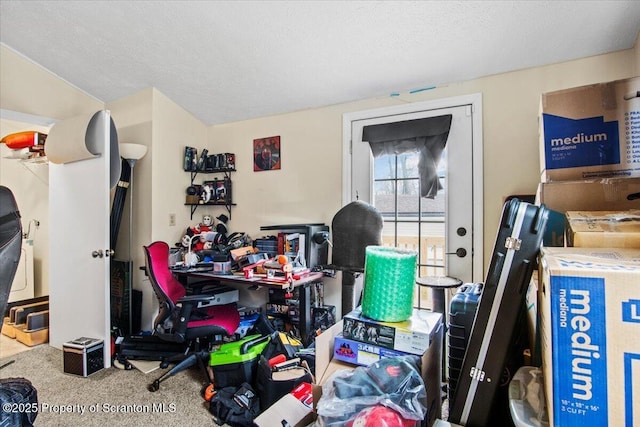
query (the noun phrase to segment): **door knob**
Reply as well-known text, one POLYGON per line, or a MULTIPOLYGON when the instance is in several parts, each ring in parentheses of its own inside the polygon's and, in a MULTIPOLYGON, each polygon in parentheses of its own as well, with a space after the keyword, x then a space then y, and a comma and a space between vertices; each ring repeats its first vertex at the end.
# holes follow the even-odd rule
POLYGON ((103 250, 96 250, 92 252, 92 257, 95 258, 102 258, 104 254, 103 250))
POLYGON ((463 248, 459 248, 454 252, 445 253, 448 255, 450 254, 454 254, 461 258, 464 258, 467 254, 467 250, 463 248))
POLYGON ((108 249, 106 250, 105 251, 105 257, 113 256, 115 253, 116 252, 112 249, 108 249))

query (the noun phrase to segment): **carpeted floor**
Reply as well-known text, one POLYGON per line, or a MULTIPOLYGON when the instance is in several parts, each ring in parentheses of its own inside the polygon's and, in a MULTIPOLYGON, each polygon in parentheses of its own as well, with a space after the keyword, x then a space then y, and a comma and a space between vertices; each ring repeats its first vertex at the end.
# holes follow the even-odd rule
POLYGON ((31 350, 0 360, 0 366, 14 359, 14 362, 0 370, 0 378, 20 377, 28 379, 37 389, 39 408, 39 413, 35 421, 35 426, 120 426, 165 425, 206 426, 216 425, 208 411, 208 405, 200 395, 201 389, 208 381, 197 367, 180 373, 162 383, 159 391, 152 393, 147 390, 147 385, 163 373, 162 369, 145 374, 135 369, 128 371, 112 368, 104 369, 86 378, 63 373, 63 352, 48 345, 41 345, 31 350))
MULTIPOLYGON (((216 425, 208 411, 208 403, 201 397, 200 393, 207 380, 202 372, 195 367, 177 374, 161 384, 159 391, 151 393, 146 386, 165 372, 159 369, 147 374, 135 369, 128 371, 111 368, 101 370, 86 378, 63 373, 63 352, 48 345, 40 345, 30 350, 0 360, 0 366, 10 361, 15 361, 0 370, 0 378, 26 378, 35 386, 38 395, 39 413, 35 421, 35 427, 46 426, 116 426, 120 427, 149 425, 210 426, 216 425)), ((443 403, 441 419, 446 419, 448 407, 446 399, 443 403)))

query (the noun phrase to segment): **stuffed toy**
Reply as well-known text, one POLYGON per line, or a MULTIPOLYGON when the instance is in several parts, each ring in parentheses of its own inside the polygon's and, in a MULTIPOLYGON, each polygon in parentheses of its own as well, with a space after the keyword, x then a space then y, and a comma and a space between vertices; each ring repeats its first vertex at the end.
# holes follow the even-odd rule
POLYGON ((199 233, 203 233, 212 231, 213 225, 213 219, 211 215, 204 215, 202 221, 198 226, 199 233))

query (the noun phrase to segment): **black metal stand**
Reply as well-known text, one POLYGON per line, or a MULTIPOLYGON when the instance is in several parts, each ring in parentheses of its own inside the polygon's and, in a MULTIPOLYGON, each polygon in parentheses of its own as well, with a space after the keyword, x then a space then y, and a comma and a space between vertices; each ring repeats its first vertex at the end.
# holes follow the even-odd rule
POLYGON ((447 378, 447 350, 448 346, 447 342, 448 316, 448 311, 447 290, 456 288, 462 285, 462 280, 453 277, 445 276, 428 276, 416 279, 416 284, 421 287, 427 287, 432 289, 433 303, 433 311, 443 314, 443 323, 445 335, 443 340, 442 359, 442 378, 443 384, 446 384, 447 378))

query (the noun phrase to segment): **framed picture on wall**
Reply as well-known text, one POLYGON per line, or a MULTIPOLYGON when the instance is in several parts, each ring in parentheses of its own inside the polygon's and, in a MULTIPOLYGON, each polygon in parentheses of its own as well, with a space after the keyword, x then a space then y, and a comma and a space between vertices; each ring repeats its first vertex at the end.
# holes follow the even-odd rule
POLYGON ((260 171, 277 170, 281 169, 281 157, 280 136, 273 136, 253 140, 253 148, 254 171, 260 171))

